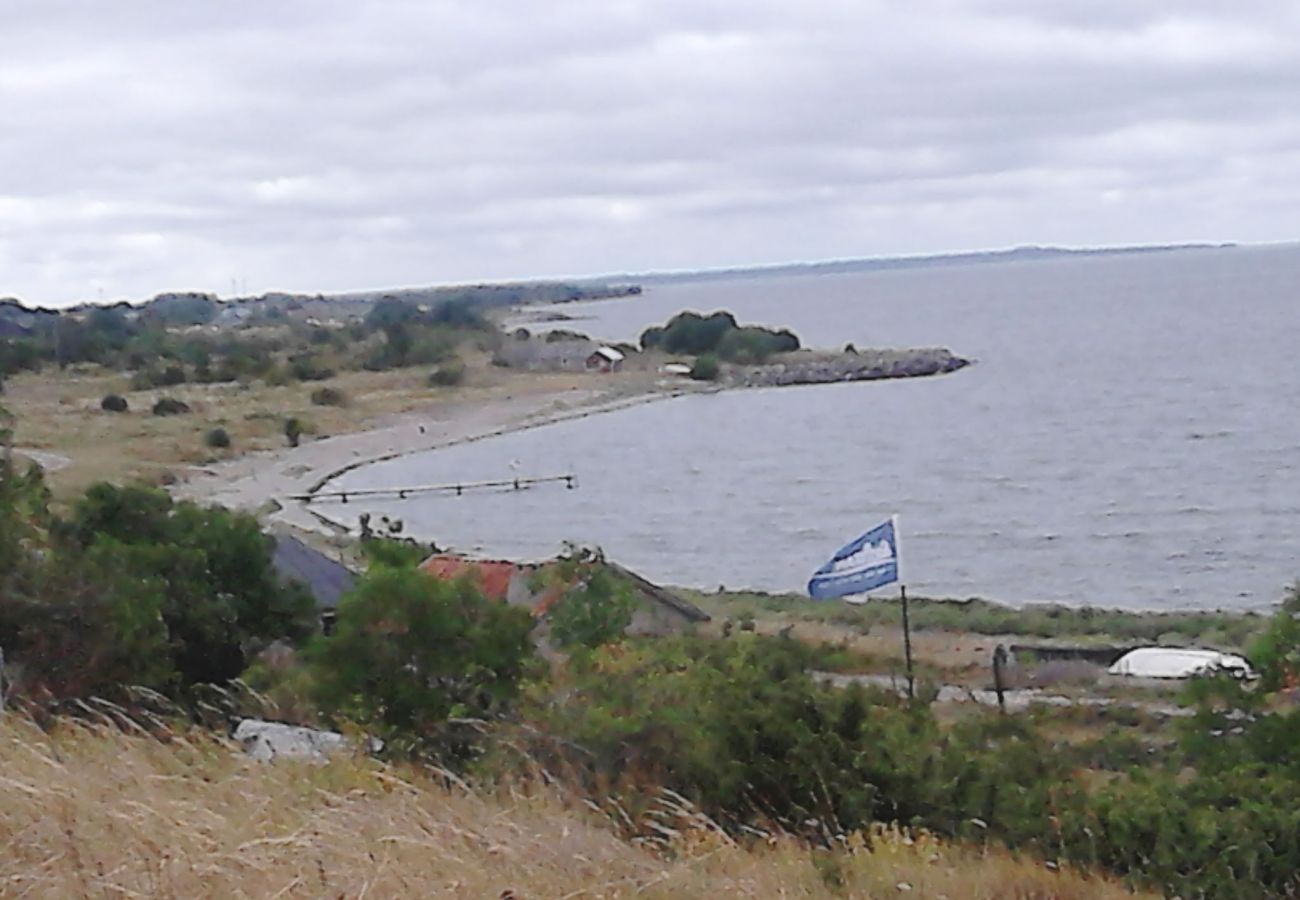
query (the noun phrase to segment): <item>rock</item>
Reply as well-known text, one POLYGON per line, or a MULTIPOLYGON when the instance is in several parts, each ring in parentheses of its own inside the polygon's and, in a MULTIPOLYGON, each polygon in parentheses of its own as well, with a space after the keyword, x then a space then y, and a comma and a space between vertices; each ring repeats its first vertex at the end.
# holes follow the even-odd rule
MULTIPOLYGON (((279 758, 305 759, 315 762, 324 762, 332 753, 349 752, 354 749, 353 742, 340 733, 253 719, 240 720, 232 738, 242 745, 247 754, 257 760, 269 762, 279 758)), ((382 747, 382 742, 372 738, 367 740, 369 752, 378 752, 382 747)))
POLYGON ((731 386, 764 387, 918 377, 949 373, 970 365, 970 361, 956 356, 944 347, 902 350, 862 350, 855 353, 826 356, 795 357, 774 364, 732 369, 726 377, 731 386))

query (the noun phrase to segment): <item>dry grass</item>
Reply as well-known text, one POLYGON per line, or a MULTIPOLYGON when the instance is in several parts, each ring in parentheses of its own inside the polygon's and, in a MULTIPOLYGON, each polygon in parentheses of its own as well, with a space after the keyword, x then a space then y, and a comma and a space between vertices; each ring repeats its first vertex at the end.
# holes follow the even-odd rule
POLYGON ((130 391, 128 375, 95 369, 20 375, 7 380, 3 403, 16 417, 16 444, 70 457, 72 464, 48 475, 57 499, 73 497, 98 480, 139 481, 154 484, 185 476, 191 467, 252 452, 286 447, 283 424, 290 415, 306 422, 308 438, 355 432, 376 426, 395 414, 420 410, 441 417, 510 397, 555 395, 558 399, 579 386, 617 387, 616 382, 639 378, 636 373, 595 381, 591 375, 514 373, 489 365, 485 357, 472 359, 463 388, 432 388, 427 383, 428 369, 344 372, 327 381, 271 386, 258 381, 251 384, 189 384, 143 391, 130 391), (192 408, 192 414, 160 417, 150 414, 153 403, 164 394, 186 401, 192 408), (344 392, 349 402, 344 406, 314 406, 310 401, 312 392, 326 385, 344 392), (230 450, 214 450, 204 446, 204 434, 215 426, 225 428, 233 440, 230 450), (126 397, 131 410, 123 415, 101 411, 100 400, 111 392, 126 397))
POLYGON ((320 767, 305 763, 256 764, 239 756, 228 743, 197 734, 164 742, 111 729, 64 723, 49 735, 13 715, 0 718, 0 893, 7 897, 449 897, 828 897, 1097 898, 1133 896, 1115 884, 995 852, 978 852, 884 830, 853 838, 834 855, 809 849, 791 840, 778 838, 746 851, 704 824, 683 831, 664 852, 623 842, 595 815, 561 802, 556 796, 480 795, 445 788, 418 772, 345 758, 320 767))

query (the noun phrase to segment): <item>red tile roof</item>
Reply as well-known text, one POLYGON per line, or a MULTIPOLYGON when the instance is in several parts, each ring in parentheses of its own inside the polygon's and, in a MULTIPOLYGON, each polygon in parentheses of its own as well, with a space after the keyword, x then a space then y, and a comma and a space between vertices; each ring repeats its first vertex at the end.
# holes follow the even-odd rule
POLYGON ((451 580, 468 575, 474 580, 487 598, 497 600, 505 600, 512 580, 521 569, 515 563, 504 561, 479 561, 448 554, 442 554, 431 557, 419 566, 421 570, 440 579, 451 580))

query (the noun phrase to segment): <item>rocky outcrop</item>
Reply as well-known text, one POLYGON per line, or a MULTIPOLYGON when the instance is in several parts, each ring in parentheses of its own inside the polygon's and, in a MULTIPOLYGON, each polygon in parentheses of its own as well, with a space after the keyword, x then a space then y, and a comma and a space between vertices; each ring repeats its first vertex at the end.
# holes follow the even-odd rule
POLYGON ((725 384, 735 387, 765 387, 919 377, 953 372, 971 364, 970 360, 955 355, 945 347, 896 350, 866 350, 855 353, 791 355, 781 362, 755 366, 731 368, 724 376, 725 384))

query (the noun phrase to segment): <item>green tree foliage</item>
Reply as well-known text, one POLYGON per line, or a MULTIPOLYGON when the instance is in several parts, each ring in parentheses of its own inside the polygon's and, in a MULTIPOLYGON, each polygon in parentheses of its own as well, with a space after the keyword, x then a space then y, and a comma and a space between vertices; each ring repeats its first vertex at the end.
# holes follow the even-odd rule
POLYGON ((412 302, 392 297, 383 297, 375 302, 367 313, 364 322, 366 329, 370 331, 385 331, 414 322, 420 315, 418 306, 412 302))
POLYGON ((388 739, 456 763, 472 755, 477 733, 466 729, 462 719, 493 719, 515 695, 533 649, 528 636, 533 623, 528 610, 487 600, 469 580, 442 581, 415 569, 380 566, 372 568, 339 604, 335 634, 318 640, 310 653, 320 701, 325 709, 366 725, 388 739))
POLYGON ((218 312, 218 302, 215 296, 209 294, 189 293, 158 294, 144 308, 141 316, 150 322, 166 326, 185 326, 205 324, 215 318, 218 312))
POLYGON ((1258 669, 1262 679, 1262 688, 1266 690, 1276 690, 1284 686, 1297 686, 1300 682, 1300 581, 1287 588, 1284 600, 1266 631, 1250 649, 1250 657, 1258 669))
POLYGON ((158 592, 160 614, 168 633, 174 671, 181 685, 225 681, 238 675, 253 653, 274 639, 301 640, 315 629, 315 600, 299 585, 281 583, 272 564, 273 545, 252 516, 188 503, 174 503, 166 493, 148 488, 93 485, 76 507, 68 529, 76 544, 88 556, 116 560, 117 570, 158 592))
POLYGON ((708 352, 698 357, 692 367, 688 376, 694 380, 703 381, 716 381, 720 375, 720 364, 716 355, 708 352))
POLYGON ((37 468, 22 476, 6 463, 0 464, 0 612, 0 643, 21 673, 22 693, 35 700, 116 694, 124 685, 141 685, 180 694, 199 682, 223 682, 241 673, 252 653, 273 639, 300 640, 315 627, 315 601, 299 587, 281 585, 271 566, 271 548, 252 517, 173 501, 164 493, 151 489, 96 485, 77 503, 70 521, 57 520, 49 511, 49 498, 37 468))
POLYGON ((688 638, 633 642, 578 658, 562 685, 536 694, 524 712, 532 724, 583 749, 570 757, 564 749, 529 748, 546 761, 548 752, 566 755, 562 763, 585 773, 591 784, 612 783, 623 793, 663 784, 685 795, 715 819, 735 827, 775 820, 789 830, 822 838, 875 821, 921 824, 949 833, 976 833, 972 818, 1005 825, 1007 833, 1031 843, 1049 832, 1048 816, 1068 783, 1068 772, 1028 729, 992 717, 946 734, 925 710, 882 691, 834 688, 817 684, 808 673, 811 650, 795 641, 745 634, 724 640, 688 638))
POLYGON ((300 440, 304 430, 302 422, 296 417, 290 417, 285 420, 283 428, 284 433, 289 446, 295 448, 299 446, 300 440))
POLYGON ((712 353, 726 360, 741 363, 761 363, 772 355, 797 350, 800 346, 799 338, 787 329, 774 330, 755 326, 739 326, 733 314, 721 310, 705 316, 687 310, 675 316, 664 326, 651 327, 643 332, 640 341, 644 349, 660 349, 666 352, 693 355, 712 353))
POLYGON ((359 517, 360 542, 363 554, 371 567, 380 566, 403 569, 413 569, 430 556, 440 551, 435 544, 424 544, 412 538, 398 536, 403 529, 401 520, 391 520, 386 517, 381 517, 379 532, 372 525, 372 517, 368 512, 359 517))
POLYGON ((553 608, 547 616, 551 636, 557 646, 566 649, 581 647, 591 649, 620 640, 631 621, 635 605, 635 599, 630 585, 618 579, 600 563, 596 562, 589 566, 580 575, 581 580, 553 608))

